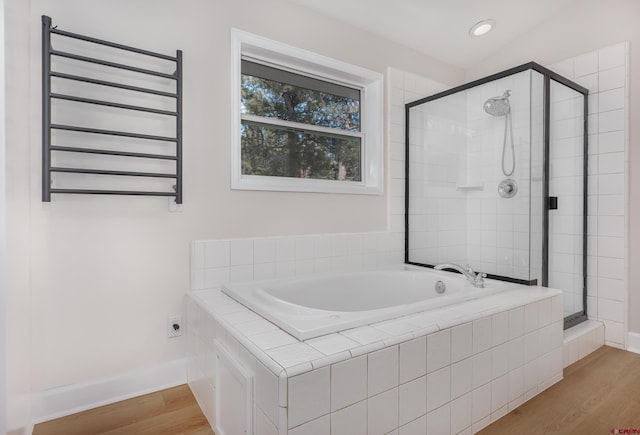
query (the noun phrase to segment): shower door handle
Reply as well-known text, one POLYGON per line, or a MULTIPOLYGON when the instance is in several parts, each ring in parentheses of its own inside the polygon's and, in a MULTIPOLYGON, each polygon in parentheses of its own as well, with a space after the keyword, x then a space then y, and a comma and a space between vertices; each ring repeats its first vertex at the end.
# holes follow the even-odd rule
POLYGON ((558 197, 554 196, 550 196, 549 198, 548 196, 548 209, 551 210, 557 210, 558 208, 558 197))

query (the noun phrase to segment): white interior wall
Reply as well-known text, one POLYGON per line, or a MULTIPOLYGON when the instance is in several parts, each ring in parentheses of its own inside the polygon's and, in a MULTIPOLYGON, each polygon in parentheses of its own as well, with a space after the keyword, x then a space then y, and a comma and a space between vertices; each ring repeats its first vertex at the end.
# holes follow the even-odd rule
POLYGON ((234 27, 384 73, 390 65, 404 70, 428 72, 430 76, 452 85, 462 81, 463 72, 405 48, 280 0, 256 0, 209 2, 204 0, 162 1, 7 0, 7 81, 13 84, 7 92, 8 114, 7 185, 9 297, 8 361, 11 429, 27 426, 30 413, 28 395, 84 384, 169 363, 184 356, 183 339, 166 339, 166 316, 182 310, 183 295, 189 288, 189 241, 197 239, 326 233, 385 231, 388 227, 389 195, 369 196, 230 191, 229 30, 234 27), (48 14, 59 28, 161 52, 184 50, 184 213, 169 214, 166 199, 152 198, 54 196, 52 203, 42 203, 40 188, 40 15, 48 14))
POLYGON ((5 269, 6 259, 6 205, 5 180, 6 168, 5 152, 6 148, 5 137, 5 89, 4 30, 4 0, 0 0, 0 329, 3 333, 0 333, 0 434, 5 434, 7 430, 6 424, 7 398, 6 359, 6 333, 7 329, 6 314, 6 273, 5 269))
MULTIPOLYGON (((585 54, 628 40, 630 45, 629 64, 629 87, 628 126, 627 137, 629 145, 627 180, 628 191, 627 195, 629 200, 623 220, 627 222, 634 222, 640 214, 640 190, 636 179, 640 173, 640 154, 635 146, 640 139, 636 126, 640 125, 640 109, 633 101, 640 101, 640 76, 634 72, 640 71, 640 52, 637 48, 640 44, 640 3, 633 0, 617 0, 609 2, 602 2, 598 0, 576 0, 557 12, 554 16, 526 35, 511 42, 494 55, 467 71, 466 80, 470 80, 532 60, 545 65, 549 65, 585 54)), ((640 333, 640 266, 640 229, 630 224, 624 249, 627 254, 624 259, 624 275, 628 277, 628 286, 623 292, 628 292, 628 325, 631 332, 640 333)))

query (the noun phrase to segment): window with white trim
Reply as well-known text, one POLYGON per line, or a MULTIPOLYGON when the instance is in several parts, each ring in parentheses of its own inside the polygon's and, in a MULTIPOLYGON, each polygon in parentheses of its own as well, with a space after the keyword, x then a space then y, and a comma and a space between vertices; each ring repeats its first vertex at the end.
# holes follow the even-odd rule
POLYGON ((382 75, 371 71, 234 29, 232 33, 232 107, 233 111, 232 188, 236 189, 375 194, 382 194, 382 75))

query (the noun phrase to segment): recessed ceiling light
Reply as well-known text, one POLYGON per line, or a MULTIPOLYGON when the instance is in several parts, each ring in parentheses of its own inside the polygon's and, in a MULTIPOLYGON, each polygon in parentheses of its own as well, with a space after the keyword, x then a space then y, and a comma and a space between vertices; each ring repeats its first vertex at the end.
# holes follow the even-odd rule
POLYGON ((479 22, 475 24, 471 27, 469 31, 469 35, 473 37, 485 35, 487 33, 494 27, 495 23, 495 19, 487 19, 479 22))

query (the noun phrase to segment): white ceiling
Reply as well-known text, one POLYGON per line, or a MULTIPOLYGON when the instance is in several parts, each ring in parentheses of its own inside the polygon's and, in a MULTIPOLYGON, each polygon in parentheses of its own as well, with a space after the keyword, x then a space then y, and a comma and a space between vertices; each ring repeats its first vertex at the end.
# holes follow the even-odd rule
POLYGON ((512 40, 528 32, 550 17, 558 10, 566 5, 570 0, 289 0, 321 13, 344 21, 350 25, 363 29, 416 50, 451 65, 466 69, 487 57, 512 40), (468 30, 474 23, 489 18, 496 19, 496 25, 493 30, 483 37, 469 37, 468 30))

